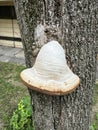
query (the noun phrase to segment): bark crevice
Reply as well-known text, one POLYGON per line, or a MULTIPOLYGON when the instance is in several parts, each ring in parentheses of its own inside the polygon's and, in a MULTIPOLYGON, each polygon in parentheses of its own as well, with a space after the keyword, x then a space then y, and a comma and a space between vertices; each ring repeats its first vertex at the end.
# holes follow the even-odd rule
POLYGON ((51 103, 52 105, 52 110, 53 122, 54 130, 56 130, 55 124, 56 126, 55 122, 54 111, 53 105, 54 107, 53 102, 53 95, 52 97, 51 103))

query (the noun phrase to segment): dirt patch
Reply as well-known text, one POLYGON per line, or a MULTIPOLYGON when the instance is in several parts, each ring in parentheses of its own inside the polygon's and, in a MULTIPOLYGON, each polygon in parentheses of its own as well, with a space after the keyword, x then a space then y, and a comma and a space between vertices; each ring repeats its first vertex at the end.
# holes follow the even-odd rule
POLYGON ((21 81, 17 81, 10 79, 7 81, 10 82, 14 87, 18 87, 16 86, 21 87, 25 87, 26 88, 21 81))

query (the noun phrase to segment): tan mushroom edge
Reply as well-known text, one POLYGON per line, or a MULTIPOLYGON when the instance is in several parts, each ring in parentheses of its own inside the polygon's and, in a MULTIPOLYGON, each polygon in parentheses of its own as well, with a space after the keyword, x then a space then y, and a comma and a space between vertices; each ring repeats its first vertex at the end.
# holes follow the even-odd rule
POLYGON ((20 76, 21 80, 22 81, 24 85, 33 90, 44 94, 53 95, 55 96, 56 95, 60 96, 71 93, 72 92, 78 87, 80 83, 80 78, 79 80, 78 75, 76 81, 75 80, 74 84, 68 86, 67 89, 63 89, 59 86, 60 87, 57 87, 53 85, 52 86, 47 88, 47 87, 41 85, 35 86, 31 83, 31 81, 25 78, 21 72, 20 76), (52 88, 54 89, 51 89, 52 88))

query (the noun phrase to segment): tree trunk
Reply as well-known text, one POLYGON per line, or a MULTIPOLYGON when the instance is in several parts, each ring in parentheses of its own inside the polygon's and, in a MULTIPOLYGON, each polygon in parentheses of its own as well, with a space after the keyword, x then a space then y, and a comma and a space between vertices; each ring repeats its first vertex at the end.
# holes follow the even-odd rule
POLYGON ((53 39, 58 41, 62 45, 65 50, 67 61, 69 66, 73 71, 75 73, 80 77, 81 83, 79 87, 73 92, 69 94, 62 96, 51 96, 39 93, 29 89, 30 93, 32 104, 34 127, 35 130, 89 130, 90 122, 91 118, 90 117, 91 114, 93 90, 95 80, 96 64, 96 57, 97 35, 97 26, 98 18, 97 13, 98 9, 98 4, 97 0, 84 0, 86 1, 80 0, 81 1, 73 0, 75 1, 69 0, 19 0, 21 1, 14 0, 15 8, 16 8, 17 18, 20 28, 24 50, 26 62, 27 67, 31 67, 34 63, 36 57, 41 47, 44 44, 53 39))

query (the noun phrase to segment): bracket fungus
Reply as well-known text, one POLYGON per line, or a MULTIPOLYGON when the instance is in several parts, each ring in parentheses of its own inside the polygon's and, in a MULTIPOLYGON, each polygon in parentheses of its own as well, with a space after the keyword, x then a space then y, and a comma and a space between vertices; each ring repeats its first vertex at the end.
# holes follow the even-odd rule
POLYGON ((20 76, 22 80, 25 85, 26 86, 30 88, 39 92, 51 95, 63 95, 71 92, 79 85, 80 81, 79 77, 72 72, 68 66, 65 58, 65 54, 63 49, 60 44, 56 41, 50 41, 41 48, 40 52, 39 52, 35 62, 34 66, 31 68, 26 69, 21 72, 20 76))

